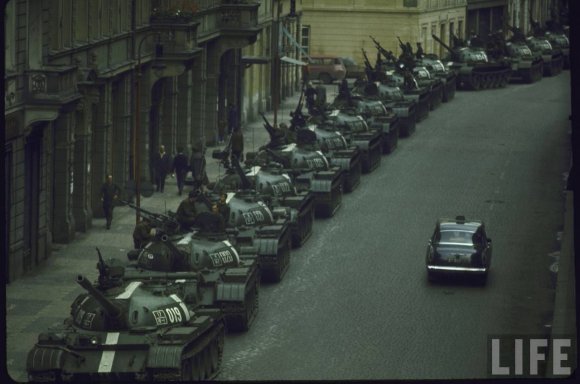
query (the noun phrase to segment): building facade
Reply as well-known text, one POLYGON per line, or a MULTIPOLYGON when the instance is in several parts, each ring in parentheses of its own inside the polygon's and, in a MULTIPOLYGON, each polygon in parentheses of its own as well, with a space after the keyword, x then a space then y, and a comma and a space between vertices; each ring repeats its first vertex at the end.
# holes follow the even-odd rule
POLYGON ((162 143, 172 155, 179 143, 187 143, 187 149, 214 144, 223 133, 228 107, 235 104, 241 122, 273 106, 272 95, 296 91, 297 70, 282 70, 281 82, 272 82, 272 73, 277 71, 272 53, 274 24, 281 20, 294 35, 300 30, 295 1, 270 0, 256 1, 194 0, 10 0, 5 7, 5 218, 4 249, 6 257, 6 278, 10 281, 34 269, 50 256, 52 244, 72 242, 76 233, 90 230, 93 217, 103 217, 99 190, 107 175, 111 174, 128 199, 133 197, 137 183, 144 189, 153 181, 151 158, 162 143))
POLYGON ((391 51, 397 56, 402 52, 396 37, 400 37, 403 42, 410 42, 414 49, 416 43, 421 41, 424 53, 440 53, 442 49, 431 36, 435 34, 447 42, 450 41, 450 31, 462 37, 465 33, 466 13, 466 0, 396 0, 392 1, 372 0, 303 0, 302 5, 303 15, 303 44, 310 54, 316 55, 320 54, 353 57, 358 63, 363 63, 362 47, 373 62, 377 51, 369 35, 373 36, 386 49, 391 51))
POLYGON ((474 33, 482 37, 485 37, 499 30, 507 31, 509 26, 518 27, 527 34, 531 34, 531 19, 538 21, 542 26, 555 15, 560 15, 568 12, 567 0, 467 0, 467 29, 469 33, 474 33))

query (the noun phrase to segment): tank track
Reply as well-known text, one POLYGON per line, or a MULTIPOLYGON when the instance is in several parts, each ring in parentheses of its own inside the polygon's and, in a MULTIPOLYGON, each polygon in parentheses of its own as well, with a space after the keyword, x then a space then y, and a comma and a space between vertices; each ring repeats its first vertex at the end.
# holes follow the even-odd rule
POLYGON ((259 281, 257 276, 254 276, 250 283, 251 287, 247 290, 243 303, 235 302, 222 305, 222 310, 224 314, 226 323, 226 327, 228 331, 239 332, 244 332, 248 330, 256 317, 258 312, 259 304, 259 281))

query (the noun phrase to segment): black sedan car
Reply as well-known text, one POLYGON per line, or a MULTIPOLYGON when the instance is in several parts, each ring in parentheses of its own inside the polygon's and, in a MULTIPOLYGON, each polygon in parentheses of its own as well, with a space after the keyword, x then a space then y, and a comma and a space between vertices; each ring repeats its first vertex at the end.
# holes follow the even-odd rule
POLYGON ((492 243, 486 232, 484 222, 476 220, 466 220, 464 216, 458 216, 454 219, 439 219, 436 224, 435 230, 428 243, 426 255, 426 265, 429 281, 433 281, 435 277, 452 274, 467 274, 476 276, 485 285, 491 264, 492 250, 492 243))

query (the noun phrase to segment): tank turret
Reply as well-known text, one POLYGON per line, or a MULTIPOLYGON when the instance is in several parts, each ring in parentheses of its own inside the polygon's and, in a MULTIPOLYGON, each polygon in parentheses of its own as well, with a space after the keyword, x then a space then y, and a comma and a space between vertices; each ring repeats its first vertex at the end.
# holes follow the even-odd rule
POLYGON ((482 89, 504 87, 508 84, 511 73, 511 65, 506 61, 502 60, 494 61, 490 61, 484 49, 483 41, 477 36, 473 36, 468 47, 463 44, 455 44, 454 49, 447 45, 436 35, 432 34, 433 39, 443 46, 449 53, 447 60, 450 62, 446 65, 458 74, 458 88, 477 90, 482 89))

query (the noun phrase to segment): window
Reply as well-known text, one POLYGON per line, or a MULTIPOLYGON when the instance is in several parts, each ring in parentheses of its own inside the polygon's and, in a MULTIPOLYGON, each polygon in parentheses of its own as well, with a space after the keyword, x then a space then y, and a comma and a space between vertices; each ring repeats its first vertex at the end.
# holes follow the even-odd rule
POLYGON ((457 34, 458 38, 463 39, 464 37, 464 33, 463 20, 459 20, 458 23, 458 27, 457 34))
POLYGON ((310 54, 309 46, 310 40, 310 26, 308 25, 303 25, 302 28, 301 46, 303 50, 304 51, 308 54, 310 54))

